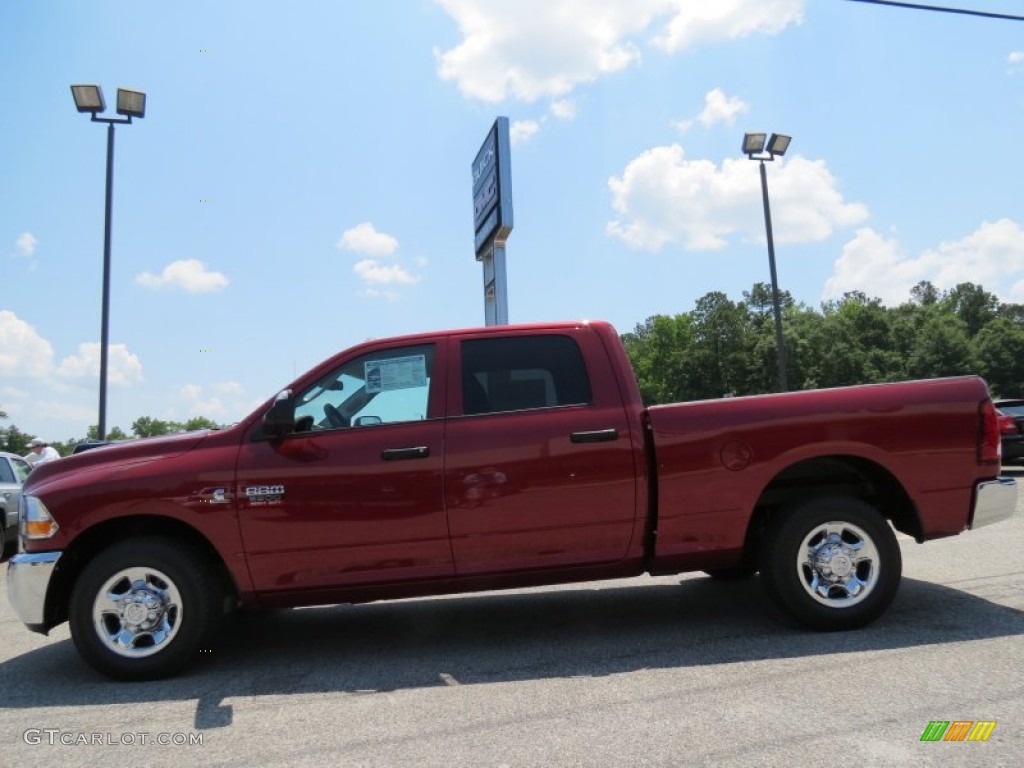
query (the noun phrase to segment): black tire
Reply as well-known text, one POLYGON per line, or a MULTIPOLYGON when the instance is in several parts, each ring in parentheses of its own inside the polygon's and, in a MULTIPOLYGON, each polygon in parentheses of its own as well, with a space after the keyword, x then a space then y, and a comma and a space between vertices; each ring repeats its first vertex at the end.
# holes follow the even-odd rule
POLYGON ((769 595, 780 609, 799 623, 809 628, 832 631, 863 627, 878 618, 893 601, 900 582, 902 565, 900 548, 892 528, 878 510, 862 500, 850 497, 836 496, 812 499, 785 511, 767 533, 761 552, 761 579, 769 595))
POLYGON ((73 641, 84 660, 101 673, 118 680, 152 680, 172 675, 191 661, 206 647, 219 622, 223 603, 222 582, 216 570, 208 561, 182 542, 162 537, 142 537, 119 542, 96 555, 84 568, 73 587, 69 609, 69 624, 73 641))
POLYGON ((733 566, 733 567, 717 569, 705 570, 706 574, 716 580, 723 581, 732 581, 745 580, 754 576, 758 571, 757 567, 744 565, 733 566))

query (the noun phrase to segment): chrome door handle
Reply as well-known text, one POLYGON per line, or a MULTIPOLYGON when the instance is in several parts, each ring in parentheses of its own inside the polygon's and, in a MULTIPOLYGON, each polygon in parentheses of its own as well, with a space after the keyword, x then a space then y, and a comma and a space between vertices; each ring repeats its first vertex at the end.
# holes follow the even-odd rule
POLYGON ((570 435, 571 442, 576 443, 588 443, 612 441, 617 440, 618 436, 618 431, 614 428, 600 430, 575 432, 570 435))
POLYGON ((384 449, 381 454, 381 458, 386 461, 428 458, 430 454, 430 449, 426 446, 416 446, 418 447, 384 449))

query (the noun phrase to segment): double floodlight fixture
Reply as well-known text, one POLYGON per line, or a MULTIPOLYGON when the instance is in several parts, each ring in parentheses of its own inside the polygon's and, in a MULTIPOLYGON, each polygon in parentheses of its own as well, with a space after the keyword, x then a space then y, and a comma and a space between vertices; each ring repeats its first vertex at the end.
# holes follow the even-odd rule
MULTIPOLYGON (((91 113, 93 120, 103 120, 96 115, 102 113, 106 107, 102 91, 98 85, 72 85, 71 89, 77 110, 81 113, 91 113)), ((116 122, 130 122, 133 117, 141 118, 145 117, 145 108, 146 96, 144 92, 128 89, 118 88, 117 95, 116 112, 127 117, 127 121, 116 122)))
POLYGON ((772 133, 769 139, 765 133, 745 133, 742 150, 751 159, 772 160, 776 156, 781 156, 785 154, 791 141, 791 136, 772 133))

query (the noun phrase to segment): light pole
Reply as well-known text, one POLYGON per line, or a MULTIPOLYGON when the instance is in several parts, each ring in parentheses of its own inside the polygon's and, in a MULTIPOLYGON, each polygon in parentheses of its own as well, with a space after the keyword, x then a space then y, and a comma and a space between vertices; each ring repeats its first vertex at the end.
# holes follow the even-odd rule
POLYGON ((118 88, 116 112, 126 119, 104 118, 96 116, 105 110, 105 104, 101 89, 96 85, 72 85, 71 89, 77 110, 81 113, 91 113, 91 121, 104 123, 108 125, 107 136, 105 210, 104 253, 102 302, 100 379, 99 402, 98 439, 104 440, 106 436, 106 401, 109 335, 110 250, 111 236, 113 163, 115 123, 131 124, 133 117, 144 118, 146 96, 144 92, 118 88))
POLYGON ((769 259, 778 365, 778 384, 780 393, 787 391, 786 361, 778 289, 777 275, 765 164, 765 161, 773 161, 775 157, 784 155, 791 141, 791 137, 773 133, 766 143, 766 133, 746 133, 743 142, 743 151, 750 159, 760 161, 760 174, 769 259))

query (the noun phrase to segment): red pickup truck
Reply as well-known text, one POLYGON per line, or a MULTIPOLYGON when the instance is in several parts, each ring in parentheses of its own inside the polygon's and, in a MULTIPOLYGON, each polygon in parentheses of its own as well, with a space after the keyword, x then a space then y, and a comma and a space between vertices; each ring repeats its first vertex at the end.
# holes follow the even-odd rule
POLYGON ((38 468, 25 484, 20 513, 20 552, 9 562, 8 596, 26 626, 43 633, 66 619, 79 652, 93 667, 117 679, 146 679, 174 673, 206 645, 225 611, 241 605, 290 606, 353 602, 700 570, 721 578, 759 575, 772 599, 795 621, 818 630, 862 627, 887 609, 901 580, 901 552, 893 528, 923 542, 1008 518, 1016 507, 1015 481, 1001 477, 998 419, 983 379, 966 377, 644 407, 624 347, 608 323, 584 322, 492 327, 372 341, 336 355, 304 375, 250 416, 228 429, 150 439, 97 449, 38 468))

